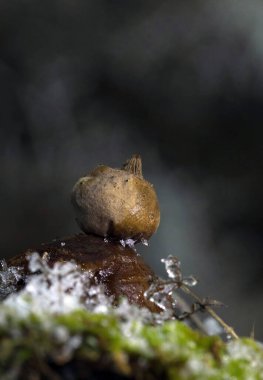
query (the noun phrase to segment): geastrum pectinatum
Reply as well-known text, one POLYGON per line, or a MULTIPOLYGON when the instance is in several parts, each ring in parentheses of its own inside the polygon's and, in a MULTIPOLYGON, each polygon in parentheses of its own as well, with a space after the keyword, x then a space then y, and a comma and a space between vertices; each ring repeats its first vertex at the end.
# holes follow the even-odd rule
POLYGON ((27 250, 23 253, 9 260, 8 265, 22 267, 26 274, 28 270, 28 257, 36 251, 47 260, 48 265, 53 266, 55 262, 62 262, 73 260, 84 270, 90 270, 94 275, 95 281, 104 285, 106 294, 113 296, 116 304, 121 296, 126 296, 131 303, 146 307, 152 311, 159 311, 157 306, 144 297, 144 293, 149 287, 156 277, 154 273, 132 247, 132 243, 143 241, 144 242, 151 237, 158 227, 160 219, 158 200, 153 186, 143 178, 141 158, 135 155, 123 165, 122 169, 115 169, 105 166, 99 166, 88 175, 79 179, 73 188, 71 199, 76 215, 76 220, 84 233, 66 238, 56 240, 27 250))

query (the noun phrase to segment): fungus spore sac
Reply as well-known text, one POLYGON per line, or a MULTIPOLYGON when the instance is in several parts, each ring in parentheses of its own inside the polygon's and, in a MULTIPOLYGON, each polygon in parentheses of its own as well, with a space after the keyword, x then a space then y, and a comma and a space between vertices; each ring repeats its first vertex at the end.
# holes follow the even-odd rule
POLYGON ((91 233, 105 238, 118 239, 122 245, 130 245, 134 242, 141 241, 144 243, 153 235, 159 226, 160 218, 160 213, 158 199, 152 184, 144 179, 142 173, 142 162, 140 156, 134 155, 131 159, 126 162, 121 169, 117 169, 102 165, 93 170, 90 174, 79 179, 72 189, 71 199, 75 213, 77 222, 82 230, 87 234, 91 233))

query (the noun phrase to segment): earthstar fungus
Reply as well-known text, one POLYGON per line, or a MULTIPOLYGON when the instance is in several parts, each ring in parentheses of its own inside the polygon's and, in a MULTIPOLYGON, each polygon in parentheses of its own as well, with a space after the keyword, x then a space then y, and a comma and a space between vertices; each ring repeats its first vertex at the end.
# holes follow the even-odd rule
POLYGON ((99 166, 88 175, 79 179, 73 188, 71 199, 76 215, 76 219, 81 229, 87 234, 91 233, 100 236, 115 239, 132 239, 136 241, 144 239, 148 240, 158 228, 160 220, 160 211, 157 196, 153 187, 150 183, 143 178, 142 171, 142 165, 140 156, 135 155, 123 165, 122 169, 114 169, 103 165, 99 166))

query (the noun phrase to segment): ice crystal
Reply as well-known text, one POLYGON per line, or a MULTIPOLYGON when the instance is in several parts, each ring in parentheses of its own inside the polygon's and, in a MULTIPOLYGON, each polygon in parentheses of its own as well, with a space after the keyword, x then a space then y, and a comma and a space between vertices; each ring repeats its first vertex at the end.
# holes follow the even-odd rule
POLYGON ((190 289, 198 283, 195 277, 191 275, 187 277, 183 277, 181 270, 181 264, 177 257, 175 257, 170 255, 165 259, 160 260, 165 264, 165 268, 169 279, 164 280, 159 278, 152 283, 144 295, 147 299, 155 304, 161 311, 158 315, 154 315, 153 320, 157 323, 162 323, 170 319, 177 319, 184 322, 192 327, 196 328, 209 335, 219 333, 224 340, 227 340, 227 335, 230 334, 231 338, 237 338, 235 331, 222 320, 211 308, 224 305, 220 302, 207 297, 201 298, 190 289), (211 316, 214 322, 211 322, 210 319, 204 322, 204 317, 200 317, 196 315, 199 312, 211 316), (187 295, 186 300, 181 296, 179 290, 185 295, 187 295), (192 299, 191 303, 188 298, 192 299))
MULTIPOLYGON (((28 266, 30 274, 24 280, 24 288, 18 293, 14 293, 17 289, 16 284, 22 278, 18 268, 8 267, 4 261, 1 262, 2 268, 0 274, 1 286, 0 295, 7 298, 2 303, 11 308, 18 314, 25 317, 32 313, 42 317, 48 313, 59 314, 66 314, 79 309, 86 310, 94 313, 115 314, 125 322, 125 326, 130 328, 134 321, 150 324, 163 324, 166 320, 178 319, 211 335, 211 320, 204 323, 194 315, 198 312, 209 311, 209 307, 221 305, 220 302, 207 298, 202 299, 195 296, 194 302, 190 303, 182 298, 179 292, 180 289, 193 296, 189 288, 197 283, 196 279, 192 276, 184 277, 181 272, 180 261, 175 257, 170 256, 162 261, 165 265, 168 276, 166 280, 158 278, 153 281, 144 295, 147 299, 155 304, 160 309, 160 313, 153 313, 148 310, 131 304, 124 298, 117 307, 113 305, 113 298, 106 295, 104 286, 99 284, 91 271, 82 271, 74 261, 66 262, 56 262, 53 267, 48 266, 49 253, 45 252, 41 258, 37 252, 28 255, 29 262, 28 266)), ((134 241, 130 242, 124 243, 133 245, 134 241)), ((2 322, 6 319, 2 315, 2 322)))
POLYGON ((226 346, 226 351, 222 358, 222 365, 228 368, 232 368, 237 362, 241 363, 242 369, 242 379, 250 380, 258 379, 263 380, 263 371, 262 350, 259 345, 255 342, 246 342, 246 344, 240 340, 230 341, 226 346))
MULTIPOLYGON (((118 307, 113 306, 113 298, 105 294, 105 287, 101 284, 97 284, 93 274, 89 271, 83 271, 73 262, 56 262, 52 268, 48 264, 48 254, 44 254, 42 258, 36 251, 28 256, 29 263, 28 266, 30 273, 27 278, 24 288, 19 292, 15 292, 9 295, 3 302, 4 305, 14 310, 16 314, 25 317, 33 313, 43 318, 47 314, 66 314, 79 309, 85 309, 91 312, 98 313, 110 313, 118 315, 124 321, 125 319, 128 324, 130 320, 140 320, 147 323, 153 321, 153 314, 148 310, 132 305, 124 298, 120 303, 118 307)), ((8 268, 4 262, 4 273, 8 273, 17 279, 21 278, 13 268, 8 268)), ((9 292, 16 290, 12 288, 9 292)), ((58 334, 62 335, 59 329, 58 334)), ((7 275, 3 278, 7 279, 7 275)), ((4 316, 2 322, 4 324, 4 316)))
POLYGON ((198 281, 197 280, 193 275, 191 275, 187 277, 183 277, 181 269, 181 263, 177 257, 170 255, 165 259, 161 259, 161 263, 162 261, 165 265, 165 268, 169 278, 176 282, 184 284, 187 286, 191 287, 196 285, 198 281))
MULTIPOLYGON (((181 270, 181 266, 180 261, 175 257, 170 255, 165 259, 160 260, 165 264, 165 268, 168 276, 168 280, 159 279, 152 283, 148 290, 145 293, 145 297, 155 304, 163 311, 160 315, 158 319, 159 323, 168 319, 174 318, 181 319, 181 315, 189 316, 189 311, 182 310, 182 301, 180 297, 177 292, 179 288, 183 285, 191 287, 197 285, 197 280, 192 276, 187 277, 183 277, 181 270)), ((184 302, 184 306, 186 306, 184 302)))
POLYGON ((166 320, 172 318, 174 314, 174 309, 177 301, 174 295, 174 291, 178 288, 176 284, 162 284, 158 282, 154 282, 145 293, 145 297, 158 306, 162 311, 162 313, 158 315, 155 315, 156 322, 161 323, 166 320))
POLYGON ((224 331, 223 329, 215 319, 211 317, 208 317, 204 319, 203 323, 206 330, 207 334, 211 336, 216 335, 220 335, 224 333, 224 331))
POLYGON ((193 287, 197 285, 198 282, 196 278, 192 275, 191 275, 187 277, 184 277, 182 280, 182 282, 183 284, 189 287, 193 287))
POLYGON ((180 268, 181 266, 181 264, 177 257, 169 255, 166 259, 161 259, 161 263, 162 261, 165 265, 165 268, 169 278, 170 278, 176 281, 181 281, 182 279, 182 273, 180 268))
POLYGON ((152 322, 152 314, 149 310, 145 308, 140 308, 139 310, 138 306, 134 305, 135 304, 130 304, 127 298, 123 298, 118 306, 114 310, 114 314, 118 316, 124 321, 130 321, 131 319, 136 320, 140 320, 145 322, 147 321, 152 322))
POLYGON ((57 313, 67 313, 77 309, 85 308, 92 311, 106 312, 107 308, 111 303, 112 299, 106 296, 102 285, 92 285, 93 275, 89 271, 84 272, 73 262, 62 263, 58 262, 52 268, 48 266, 46 260, 41 258, 38 253, 32 253, 29 259, 29 269, 32 275, 28 277, 27 282, 23 290, 19 293, 12 294, 3 302, 7 305, 17 308, 19 313, 26 315, 30 313, 35 313, 39 315, 46 312, 57 313), (36 271, 38 275, 33 275, 36 271))
POLYGON ((124 247, 129 246, 127 247, 134 248, 136 242, 137 241, 131 238, 127 238, 129 239, 122 239, 120 240, 120 244, 124 247))
POLYGON ((21 269, 22 268, 14 267, 8 267, 6 261, 4 260, 0 260, 0 299, 4 298, 8 295, 16 290, 17 284, 22 278, 21 269))
POLYGON ((141 238, 141 242, 143 245, 148 246, 149 244, 148 240, 144 238, 141 238))
POLYGON ((137 242, 141 242, 143 245, 148 246, 149 244, 147 239, 143 238, 139 239, 140 240, 135 240, 131 238, 127 238, 129 239, 122 239, 120 240, 120 244, 124 247, 128 246, 129 247, 135 249, 135 245, 137 242))

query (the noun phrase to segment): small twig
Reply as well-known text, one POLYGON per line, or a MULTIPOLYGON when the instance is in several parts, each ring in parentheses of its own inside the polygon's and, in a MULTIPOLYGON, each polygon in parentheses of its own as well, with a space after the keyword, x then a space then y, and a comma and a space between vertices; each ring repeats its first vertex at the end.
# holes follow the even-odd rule
MULTIPOLYGON (((207 332, 202 322, 194 313, 195 312, 190 311, 185 313, 187 313, 187 318, 188 318, 195 324, 197 328, 204 333, 208 333, 207 332)), ((177 295, 177 299, 178 303, 182 309, 187 310, 185 309, 189 308, 187 304, 181 297, 177 295)), ((178 318, 180 320, 184 320, 179 317, 175 317, 178 318)))
POLYGON ((239 338, 234 329, 230 326, 226 324, 223 320, 211 307, 204 304, 201 298, 197 295, 185 285, 183 283, 180 287, 182 290, 183 291, 188 294, 198 302, 198 304, 202 305, 209 314, 222 326, 227 333, 231 335, 234 339, 238 339, 239 338))

